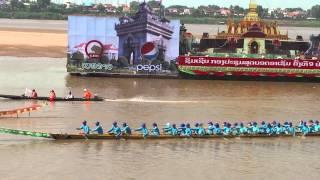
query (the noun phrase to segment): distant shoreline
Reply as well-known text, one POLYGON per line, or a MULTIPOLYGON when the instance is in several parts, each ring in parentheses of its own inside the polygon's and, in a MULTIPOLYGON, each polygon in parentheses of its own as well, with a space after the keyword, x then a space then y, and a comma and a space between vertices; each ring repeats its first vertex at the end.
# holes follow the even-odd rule
MULTIPOLYGON (((67 29, 68 25, 66 20, 34 20, 26 19, 28 20, 20 19, 0 19, 0 56, 32 57, 41 57, 62 58, 66 58, 68 38, 67 37, 67 29)), ((219 29, 224 31, 225 25, 195 24, 190 24, 186 23, 186 26, 189 32, 192 32, 194 36, 199 38, 202 36, 203 32, 207 32, 211 34, 215 34, 219 29)), ((315 28, 305 27, 309 30, 304 31, 303 27, 293 29, 289 28, 289 36, 292 31, 291 37, 294 38, 296 33, 303 33, 304 37, 307 39, 309 35, 314 34, 320 34, 320 28, 315 28)), ((285 32, 287 28, 283 28, 282 31, 285 32)))
MULTIPOLYGON (((226 17, 219 18, 215 17, 200 17, 180 16, 175 16, 173 17, 169 16, 168 19, 178 19, 182 22, 180 23, 189 24, 200 24, 217 25, 221 25, 222 21, 225 25, 229 19, 226 17)), ((319 27, 320 29, 320 19, 312 20, 305 20, 281 19, 263 19, 264 21, 269 22, 276 22, 281 26, 302 27, 319 27)), ((33 18, 12 18, 10 19, 31 20, 50 20, 67 21, 67 17, 62 18, 64 19, 53 19, 33 18)), ((243 18, 236 18, 232 19, 235 21, 239 21, 243 18)), ((117 16, 110 16, 113 17, 119 17, 117 16)), ((6 18, 0 18, 1 19, 8 19, 6 18)))

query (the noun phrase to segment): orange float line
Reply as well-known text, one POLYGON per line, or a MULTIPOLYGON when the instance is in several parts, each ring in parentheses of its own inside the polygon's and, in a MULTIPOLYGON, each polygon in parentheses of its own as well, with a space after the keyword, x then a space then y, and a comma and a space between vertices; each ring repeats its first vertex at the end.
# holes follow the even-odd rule
POLYGON ((17 115, 22 113, 34 111, 38 110, 43 106, 39 105, 32 105, 32 106, 21 108, 11 110, 1 111, 0 112, 0 116, 13 115, 17 115))

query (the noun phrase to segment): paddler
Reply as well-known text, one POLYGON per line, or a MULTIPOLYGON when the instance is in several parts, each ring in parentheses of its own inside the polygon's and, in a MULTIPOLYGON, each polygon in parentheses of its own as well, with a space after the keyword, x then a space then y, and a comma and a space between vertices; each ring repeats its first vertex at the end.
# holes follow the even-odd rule
POLYGON ((259 130, 261 134, 262 133, 266 133, 267 125, 264 120, 263 122, 262 120, 261 125, 259 129, 261 130, 259 130))
POLYGON ((200 123, 199 126, 197 135, 200 136, 205 136, 206 134, 205 128, 204 128, 202 123, 200 123))
POLYGON ((74 97, 71 91, 69 91, 69 92, 65 98, 66 99, 73 99, 74 97))
POLYGON ((195 123, 195 127, 193 128, 192 129, 193 132, 196 136, 198 133, 199 127, 199 123, 195 123))
POLYGON ((86 135, 90 134, 90 129, 88 125, 87 126, 87 121, 83 121, 82 124, 83 125, 79 128, 76 129, 78 130, 82 130, 82 134, 86 135))
POLYGON ((117 137, 121 135, 121 129, 120 128, 117 124, 117 122, 113 122, 112 126, 109 130, 108 133, 113 135, 117 136, 117 137))
POLYGON ((132 133, 131 129, 127 123, 123 123, 123 125, 121 126, 123 126, 121 130, 122 135, 131 135, 132 133))
POLYGON ((260 130, 258 126, 257 122, 253 122, 252 131, 253 134, 257 134, 261 131, 260 130))
POLYGON ((175 136, 179 135, 179 131, 176 126, 176 124, 172 124, 171 128, 166 131, 167 133, 173 136, 175 136))
POLYGON ((145 123, 143 123, 140 128, 134 130, 140 132, 141 132, 143 136, 143 137, 147 137, 149 135, 149 131, 148 130, 145 123))
POLYGON ((243 123, 240 123, 239 127, 239 131, 240 135, 247 134, 248 132, 247 127, 245 127, 243 123))
POLYGON ((185 133, 186 126, 183 122, 178 129, 179 129, 179 134, 183 136, 185 133))
POLYGON ((214 134, 214 130, 215 128, 213 124, 213 122, 210 122, 208 123, 207 134, 212 135, 214 134))
POLYGON ((316 133, 320 132, 320 125, 318 119, 316 122, 315 120, 315 125, 314 130, 315 128, 315 133, 316 133))
POLYGON ((157 123, 153 123, 153 127, 151 131, 153 137, 154 136, 160 136, 160 131, 158 127, 157 123))
POLYGON ((216 123, 215 125, 214 134, 217 135, 221 135, 222 133, 222 131, 219 124, 220 123, 216 123))
POLYGON ((91 92, 87 89, 84 89, 84 93, 83 98, 87 100, 90 100, 92 96, 91 92))
POLYGON ((31 96, 29 97, 33 98, 37 98, 38 96, 38 95, 35 89, 33 89, 31 93, 31 96))
POLYGON ((97 134, 103 134, 103 128, 100 124, 100 122, 97 122, 95 123, 96 127, 91 131, 93 132, 97 132, 97 134))
POLYGON ((230 135, 231 133, 231 124, 230 123, 226 123, 224 126, 223 130, 223 134, 226 135, 230 135))
POLYGON ((56 95, 54 90, 51 90, 49 94, 49 99, 50 101, 54 101, 56 99, 56 95))
POLYGON ((188 137, 192 136, 192 130, 189 123, 187 123, 186 126, 185 130, 185 134, 182 136, 188 136, 188 137))

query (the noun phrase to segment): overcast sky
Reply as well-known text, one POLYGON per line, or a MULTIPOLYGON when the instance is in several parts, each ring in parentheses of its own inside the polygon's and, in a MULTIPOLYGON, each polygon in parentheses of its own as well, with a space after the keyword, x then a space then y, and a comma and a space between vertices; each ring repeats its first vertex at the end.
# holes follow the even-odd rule
MULTIPOLYGON (((239 5, 243 7, 247 7, 250 1, 251 0, 163 0, 163 3, 167 6, 179 4, 180 5, 186 5, 192 7, 196 7, 200 5, 207 5, 214 4, 220 6, 228 7, 231 5, 239 5)), ((313 5, 318 4, 320 5, 320 0, 256 0, 257 4, 264 6, 262 7, 273 8, 279 8, 277 7, 284 8, 301 7, 304 9, 308 9, 312 7, 313 5)))

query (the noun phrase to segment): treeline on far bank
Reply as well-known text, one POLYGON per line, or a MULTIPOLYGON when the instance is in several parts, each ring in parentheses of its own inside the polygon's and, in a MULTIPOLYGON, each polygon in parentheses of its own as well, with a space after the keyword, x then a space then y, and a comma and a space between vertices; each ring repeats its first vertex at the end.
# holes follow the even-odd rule
MULTIPOLYGON (((37 2, 33 2, 26 4, 21 1, 17 0, 11 0, 9 5, 0 5, 0 18, 25 19, 35 19, 58 20, 67 20, 69 15, 81 15, 110 16, 120 16, 124 13, 121 8, 112 13, 107 13, 104 7, 98 5, 94 11, 88 7, 84 6, 71 6, 67 8, 65 4, 55 4, 50 2, 50 0, 37 0, 37 2)), ((172 19, 180 19, 182 23, 189 24, 222 24, 227 23, 229 17, 198 17, 190 15, 178 16, 174 16, 172 15, 167 18, 172 19)), ((288 26, 313 27, 320 27, 320 19, 313 20, 299 19, 268 19, 265 21, 277 21, 279 25, 288 26)), ((235 21, 239 21, 243 18, 238 17, 234 18, 235 21)), ((134 14, 134 11, 128 12, 128 16, 134 14)))

